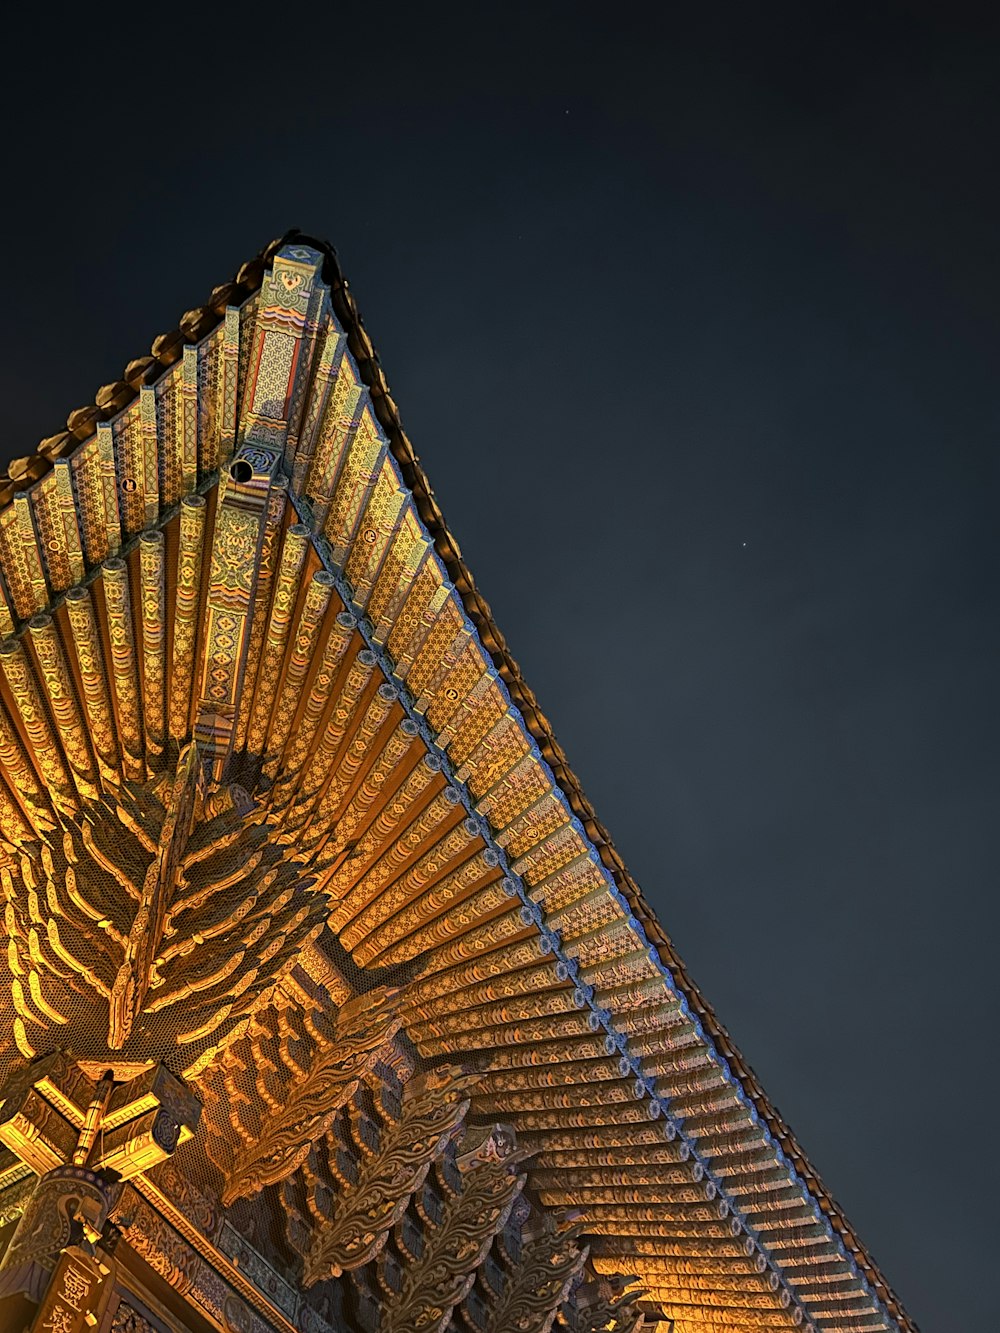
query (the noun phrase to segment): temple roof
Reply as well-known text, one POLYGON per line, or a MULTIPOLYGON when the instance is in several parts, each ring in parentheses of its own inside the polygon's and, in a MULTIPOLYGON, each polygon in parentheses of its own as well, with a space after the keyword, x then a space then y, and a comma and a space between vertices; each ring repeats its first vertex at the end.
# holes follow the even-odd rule
MULTIPOLYGON (((688 973, 585 796, 444 522, 331 246, 290 232, 220 287, 30 456, 14 460, 0 489, 0 808, 10 947, 0 986, 8 1069, 64 1043, 89 1060, 138 1067, 154 1056, 197 1085, 211 1127, 231 1089, 227 1061, 253 1061, 251 1016, 284 978, 345 1005, 389 982, 404 996, 404 1030, 422 1068, 448 1061, 480 1075, 469 1093, 472 1117, 504 1119, 530 1154, 526 1178, 542 1205, 578 1216, 595 1274, 638 1278, 646 1305, 685 1333, 696 1328, 914 1329, 913 1324, 688 973), (156 859, 137 892, 152 900, 186 868, 189 895, 175 901, 148 946, 91 904, 62 904, 75 926, 41 930, 40 883, 51 907, 83 862, 131 884, 112 850, 123 826, 156 859), (219 908, 215 937, 204 921, 231 886, 212 845, 238 857, 253 888, 238 921, 219 908), (187 840, 195 806, 216 842, 187 840), (88 985, 108 1013, 93 1024, 88 985), (82 983, 49 986, 59 969, 82 983)), ((213 1158, 230 1198, 269 1177, 258 1162, 221 1145, 213 1158)))

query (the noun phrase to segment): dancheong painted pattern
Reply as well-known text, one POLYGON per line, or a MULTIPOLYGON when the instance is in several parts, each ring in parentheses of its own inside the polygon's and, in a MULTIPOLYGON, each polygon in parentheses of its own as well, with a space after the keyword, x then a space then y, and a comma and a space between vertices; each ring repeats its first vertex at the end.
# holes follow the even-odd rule
POLYGON ((555 1322, 581 1333, 661 1323, 666 1331, 808 1329, 845 1333, 914 1328, 685 972, 582 793, 443 524, 330 247, 290 233, 185 319, 0 483, 0 1205, 0 1321, 5 1328, 175 1330, 545 1333, 555 1322))

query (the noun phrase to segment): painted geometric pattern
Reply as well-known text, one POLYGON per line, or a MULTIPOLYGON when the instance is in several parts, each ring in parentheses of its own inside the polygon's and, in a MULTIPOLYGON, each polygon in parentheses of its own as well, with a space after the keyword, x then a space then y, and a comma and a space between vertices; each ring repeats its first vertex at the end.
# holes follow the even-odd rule
MULTIPOLYGON (((884 1300, 766 1125, 675 981, 564 795, 452 584, 392 453, 321 276, 323 255, 295 243, 277 253, 259 291, 225 317, 132 402, 0 516, 0 836, 6 938, 0 968, 7 1067, 63 1044, 83 1048, 92 1061, 161 1059, 201 1090, 215 1165, 231 1194, 279 1186, 308 1273, 337 1267, 308 1229, 320 1199, 347 1183, 335 1149, 337 1119, 316 1114, 315 1139, 289 1128, 287 1162, 260 1158, 263 1124, 247 1120, 236 1143, 225 1119, 255 1051, 321 1086, 365 1141, 354 1098, 398 1027, 393 1007, 352 1019, 357 1066, 323 1065, 321 993, 330 1011, 383 984, 405 996, 405 1031, 419 1061, 475 1067, 479 1080, 454 1085, 480 1122, 500 1118, 515 1128, 532 1189, 550 1210, 576 1209, 593 1280, 639 1279, 643 1303, 677 1328, 872 1330, 896 1328, 884 1300), (216 848, 239 848, 245 872, 236 885, 200 829, 211 826, 216 848), (98 1031, 82 1019, 95 1005, 103 1016, 98 1031)), ((499 1232, 513 1186, 476 1176, 499 1232)), ((367 1246, 374 1300, 396 1290, 391 1265, 378 1267, 367 1246)), ((476 1327, 488 1278, 454 1296, 476 1327)), ((551 1233, 568 1281, 578 1279, 581 1254, 551 1233)), ((348 1190, 334 1212, 346 1237, 354 1225, 348 1190)), ((431 1160, 406 1161, 416 1188, 431 1160)), ((415 1092, 406 1114, 431 1116, 415 1092)), ((284 1143, 277 1120, 267 1141, 284 1143)))

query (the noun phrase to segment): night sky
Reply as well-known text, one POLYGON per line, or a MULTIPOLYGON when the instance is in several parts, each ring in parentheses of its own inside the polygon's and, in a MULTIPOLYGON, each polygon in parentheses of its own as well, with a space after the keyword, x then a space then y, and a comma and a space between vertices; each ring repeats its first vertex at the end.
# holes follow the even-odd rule
POLYGON ((998 30, 903 6, 664 6, 657 21, 630 5, 475 6, 397 16, 392 8, 251 11, 185 5, 58 24, 51 12, 5 53, 3 456, 24 455, 272 237, 295 225, 336 244, 408 429, 469 564, 594 804, 692 972, 924 1333, 987 1326, 996 1320, 996 1121, 997 609, 1000 245, 998 30))

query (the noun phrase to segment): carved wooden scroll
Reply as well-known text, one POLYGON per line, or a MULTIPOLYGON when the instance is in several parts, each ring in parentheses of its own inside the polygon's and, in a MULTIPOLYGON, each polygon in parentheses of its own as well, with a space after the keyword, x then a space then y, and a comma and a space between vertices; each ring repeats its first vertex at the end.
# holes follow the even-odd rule
POLYGON ((344 1105, 402 1025, 398 992, 382 988, 347 1004, 339 1013, 333 1040, 318 1047, 312 1060, 300 1078, 289 1084, 280 1100, 272 1094, 268 1099, 270 1109, 259 1118, 256 1135, 236 1151, 229 1166, 223 1198, 224 1205, 286 1179, 304 1161, 314 1141, 326 1134, 338 1110, 344 1105))
POLYGON ((464 1298, 496 1232, 504 1225, 513 1203, 526 1179, 513 1171, 511 1155, 486 1160, 466 1172, 462 1192, 449 1199, 440 1222, 426 1229, 422 1253, 403 1269, 398 1291, 388 1291, 382 1313, 380 1333, 406 1333, 415 1328, 424 1333, 443 1333, 455 1306, 464 1298))
MULTIPOLYGON (((423 1182, 430 1166, 459 1126, 470 1104, 465 1094, 478 1079, 451 1065, 419 1075, 405 1087, 399 1120, 386 1126, 376 1150, 362 1156, 355 1183, 339 1190, 331 1217, 325 1218, 316 1209, 312 1245, 304 1258, 304 1280, 307 1286, 361 1265, 377 1255, 391 1227, 399 1221, 411 1196, 423 1182)), ((365 1144, 359 1132, 357 1142, 365 1144)))
POLYGON ((508 1276, 503 1291, 490 1310, 486 1333, 548 1333, 572 1281, 582 1268, 587 1255, 587 1248, 576 1243, 582 1228, 578 1223, 563 1228, 552 1214, 546 1214, 541 1222, 538 1234, 525 1243, 522 1261, 508 1276))

